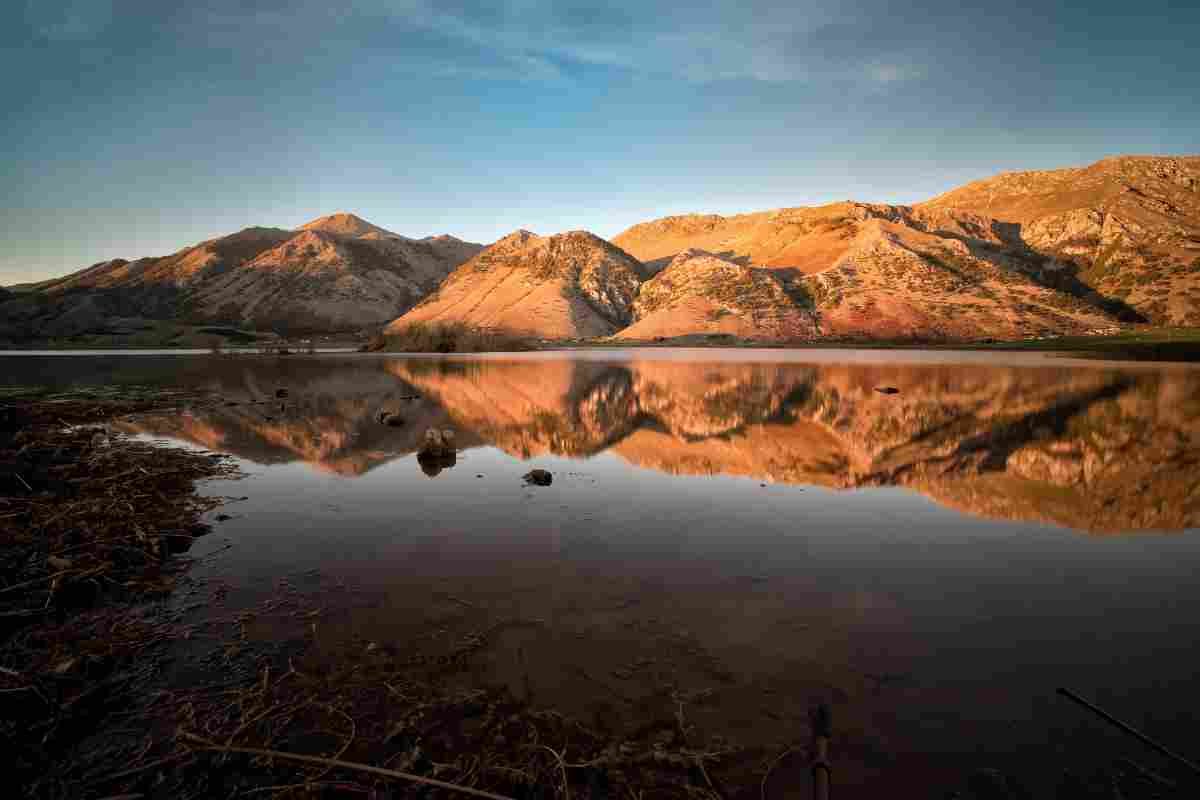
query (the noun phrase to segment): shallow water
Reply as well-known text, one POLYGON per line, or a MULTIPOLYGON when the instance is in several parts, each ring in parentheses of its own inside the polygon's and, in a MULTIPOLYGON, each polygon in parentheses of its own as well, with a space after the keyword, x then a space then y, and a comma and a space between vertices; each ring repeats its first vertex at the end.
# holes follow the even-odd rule
POLYGON ((1084 363, 1031 355, 896 352, 654 351, 474 358, 125 356, 0 359, 8 384, 60 387, 115 383, 204 388, 222 400, 179 413, 121 423, 130 432, 235 454, 250 478, 209 490, 247 496, 195 551, 216 555, 199 569, 230 582, 232 603, 251 605, 282 578, 316 570, 331 583, 353 583, 360 599, 326 635, 328 648, 365 642, 429 648, 431 627, 446 639, 505 620, 517 620, 475 654, 456 681, 507 685, 514 694, 618 733, 683 709, 690 724, 747 745, 777 748, 806 741, 808 712, 816 701, 833 705, 840 796, 873 796, 890 781, 941 780, 986 765, 1051 782, 1062 768, 1126 754, 1165 772, 1158 758, 1053 695, 1056 686, 1070 687, 1185 753, 1194 741, 1200 680, 1197 567, 1200 563, 1200 370, 1191 367, 1084 363), (454 464, 419 464, 415 449, 429 427, 455 429, 460 451, 454 464), (553 472, 551 487, 525 487, 520 477, 533 466, 553 472), (403 427, 380 425, 381 410, 401 414, 403 427))

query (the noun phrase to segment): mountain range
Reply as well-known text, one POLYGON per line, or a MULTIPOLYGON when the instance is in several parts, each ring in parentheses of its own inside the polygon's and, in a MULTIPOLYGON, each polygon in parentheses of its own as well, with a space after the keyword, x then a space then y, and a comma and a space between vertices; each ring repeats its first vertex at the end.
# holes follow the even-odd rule
POLYGON ((745 214, 671 216, 635 225, 608 241, 583 230, 542 237, 521 229, 486 247, 445 236, 407 239, 345 212, 318 219, 298 229, 250 228, 161 257, 101 262, 71 275, 0 294, 0 340, 75 336, 130 320, 179 320, 280 332, 398 330, 417 322, 455 322, 554 340, 613 338, 622 341, 667 340, 698 336, 800 342, 825 338, 962 340, 1105 332, 1129 323, 1200 327, 1200 157, 1121 156, 1080 168, 1000 174, 911 206, 848 202, 745 214))
POLYGON ((412 239, 388 231, 351 214, 339 213, 312 221, 295 230, 255 227, 203 242, 163 257, 104 261, 62 278, 22 287, 7 303, 0 297, 0 338, 27 336, 66 337, 116 327, 131 321, 167 319, 284 332, 355 330, 385 324, 435 289, 452 269, 484 248, 446 235, 412 239))

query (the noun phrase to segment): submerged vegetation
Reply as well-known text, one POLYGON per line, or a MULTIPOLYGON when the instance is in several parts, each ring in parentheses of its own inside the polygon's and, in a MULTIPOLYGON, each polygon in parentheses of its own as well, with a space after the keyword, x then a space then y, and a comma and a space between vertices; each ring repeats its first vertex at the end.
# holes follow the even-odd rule
POLYGON ((500 330, 475 327, 461 322, 433 323, 414 323, 395 332, 378 335, 361 348, 364 352, 466 353, 497 352, 515 352, 535 349, 533 341, 500 330))

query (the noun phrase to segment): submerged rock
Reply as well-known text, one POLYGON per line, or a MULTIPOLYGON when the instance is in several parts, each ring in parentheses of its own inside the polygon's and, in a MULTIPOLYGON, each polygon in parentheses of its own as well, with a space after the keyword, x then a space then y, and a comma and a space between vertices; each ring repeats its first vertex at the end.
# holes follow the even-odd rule
POLYGON ((535 469, 527 473, 523 477, 527 485, 548 486, 552 484, 553 477, 549 471, 542 469, 535 469))

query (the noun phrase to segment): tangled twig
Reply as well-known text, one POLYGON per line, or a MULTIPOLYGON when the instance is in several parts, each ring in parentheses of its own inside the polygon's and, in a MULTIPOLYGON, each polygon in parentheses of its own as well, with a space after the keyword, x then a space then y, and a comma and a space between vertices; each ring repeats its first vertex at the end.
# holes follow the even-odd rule
POLYGON ((197 749, 217 752, 238 753, 263 757, 285 759, 330 767, 334 767, 370 773, 460 792, 493 800, 512 800, 512 798, 486 791, 408 773, 358 763, 265 749, 212 745, 202 738, 183 732, 180 736, 186 740, 206 743, 197 749))

